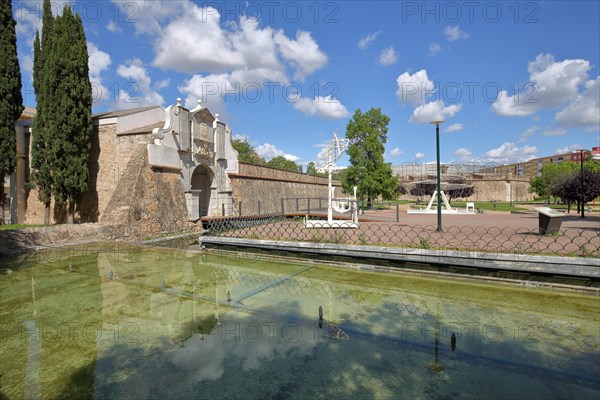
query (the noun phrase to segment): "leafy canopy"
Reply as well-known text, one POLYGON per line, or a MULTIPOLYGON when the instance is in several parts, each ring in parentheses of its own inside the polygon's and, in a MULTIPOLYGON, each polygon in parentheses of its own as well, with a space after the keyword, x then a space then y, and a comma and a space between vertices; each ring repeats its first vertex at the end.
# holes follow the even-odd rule
POLYGON ((398 184, 397 178, 392 175, 391 164, 384 161, 385 146, 390 118, 381 112, 381 108, 372 108, 363 114, 360 109, 356 110, 352 118, 348 123, 346 129, 346 138, 351 141, 347 151, 351 165, 347 168, 343 182, 343 188, 351 194, 353 185, 358 187, 358 192, 361 197, 366 196, 369 201, 381 195, 385 199, 394 198, 398 184))
MULTIPOLYGON (((541 197, 555 196, 563 198, 565 194, 563 185, 564 181, 573 175, 580 176, 580 164, 575 162, 563 162, 559 163, 551 163, 543 165, 540 176, 532 177, 530 181, 530 192, 536 193, 541 197)), ((588 157, 587 161, 584 162, 584 171, 600 172, 600 163, 588 157)))
POLYGON ((302 172, 302 166, 282 156, 275 157, 268 161, 258 155, 254 147, 248 140, 247 138, 240 139, 232 139, 231 144, 238 153, 238 161, 258 165, 266 165, 275 168, 298 172, 302 172))

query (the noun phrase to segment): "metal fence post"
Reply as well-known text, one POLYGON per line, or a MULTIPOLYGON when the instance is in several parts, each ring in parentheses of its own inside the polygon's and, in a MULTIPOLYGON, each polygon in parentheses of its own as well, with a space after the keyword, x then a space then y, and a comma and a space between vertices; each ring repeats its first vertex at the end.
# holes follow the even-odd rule
POLYGON ((308 197, 307 202, 307 215, 310 215, 311 207, 310 203, 312 198, 308 197))
POLYGON ((262 214, 261 213, 261 203, 259 199, 258 204, 258 215, 262 214))
POLYGON ((242 214, 242 201, 240 201, 239 204, 239 215, 241 218, 242 214))
POLYGON ((222 203, 222 216, 225 216, 225 205, 226 204, 222 203))
POLYGON ((285 214, 284 207, 284 198, 281 198, 281 213, 284 214, 285 214))
POLYGON ((400 216, 399 204, 396 204, 396 222, 399 222, 400 216))
POLYGON ((296 210, 298 213, 299 209, 299 198, 296 198, 296 210))

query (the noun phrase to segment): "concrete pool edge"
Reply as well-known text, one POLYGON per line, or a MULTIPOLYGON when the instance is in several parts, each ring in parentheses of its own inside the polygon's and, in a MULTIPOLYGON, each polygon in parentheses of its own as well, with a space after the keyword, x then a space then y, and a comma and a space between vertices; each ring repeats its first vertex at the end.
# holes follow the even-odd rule
POLYGON ((495 274, 512 276, 509 280, 518 281, 541 280, 547 283, 569 283, 567 285, 591 289, 600 287, 600 260, 570 257, 491 253, 448 250, 432 250, 321 243, 262 240, 235 238, 200 236, 199 241, 200 245, 223 246, 300 254, 306 256, 320 256, 352 259, 353 263, 370 262, 392 263, 394 269, 407 269, 428 271, 424 265, 434 265, 441 273, 440 267, 453 274, 466 275, 487 279, 495 274))

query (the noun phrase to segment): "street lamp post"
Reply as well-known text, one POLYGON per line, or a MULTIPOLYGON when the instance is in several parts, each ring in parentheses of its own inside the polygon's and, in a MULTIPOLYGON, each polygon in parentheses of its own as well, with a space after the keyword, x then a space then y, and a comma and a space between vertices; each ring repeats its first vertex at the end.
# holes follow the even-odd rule
POLYGON ((581 149, 580 152, 580 169, 581 189, 580 193, 581 211, 581 217, 579 218, 585 218, 584 205, 584 172, 583 168, 584 160, 584 155, 586 151, 585 149, 581 149))
POLYGON ((439 131, 439 125, 446 121, 440 120, 436 120, 429 123, 436 125, 436 144, 437 166, 437 226, 437 231, 442 233, 442 223, 441 200, 441 187, 440 154, 439 131))

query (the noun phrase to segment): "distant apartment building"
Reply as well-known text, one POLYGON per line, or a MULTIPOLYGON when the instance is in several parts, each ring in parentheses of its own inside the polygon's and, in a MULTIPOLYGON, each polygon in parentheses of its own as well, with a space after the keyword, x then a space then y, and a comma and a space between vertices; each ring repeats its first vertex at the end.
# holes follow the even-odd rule
POLYGON ((506 175, 511 174, 515 178, 529 179, 532 177, 541 175, 541 172, 543 165, 551 163, 572 162, 580 162, 583 153, 584 161, 591 155, 592 159, 600 160, 600 146, 592 148, 591 152, 580 152, 578 151, 533 159, 525 162, 509 164, 493 167, 487 167, 481 170, 486 173, 492 173, 500 175, 506 175))

